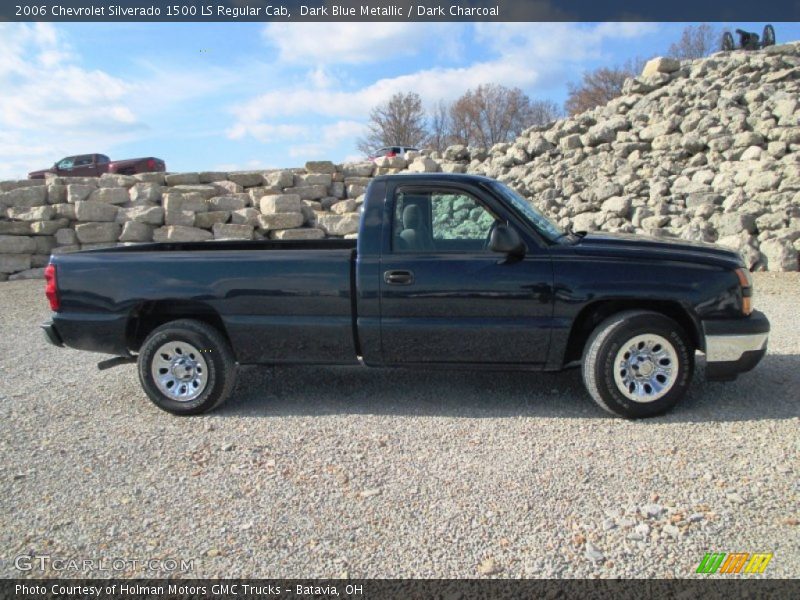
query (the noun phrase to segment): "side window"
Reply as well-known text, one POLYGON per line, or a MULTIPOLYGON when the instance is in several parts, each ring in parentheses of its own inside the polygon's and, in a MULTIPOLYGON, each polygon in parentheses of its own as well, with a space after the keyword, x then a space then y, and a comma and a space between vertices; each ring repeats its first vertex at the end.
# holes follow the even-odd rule
POLYGON ((86 166, 92 164, 93 160, 91 155, 83 155, 85 156, 80 156, 75 159, 74 166, 86 166))
POLYGON ((393 250, 400 252, 420 252, 477 251, 485 249, 485 244, 495 220, 494 216, 470 195, 453 192, 415 192, 400 192, 396 197, 393 227, 393 250))
POLYGON ((72 168, 74 163, 74 159, 72 157, 68 157, 68 158, 63 159, 57 164, 57 168, 66 170, 72 168))

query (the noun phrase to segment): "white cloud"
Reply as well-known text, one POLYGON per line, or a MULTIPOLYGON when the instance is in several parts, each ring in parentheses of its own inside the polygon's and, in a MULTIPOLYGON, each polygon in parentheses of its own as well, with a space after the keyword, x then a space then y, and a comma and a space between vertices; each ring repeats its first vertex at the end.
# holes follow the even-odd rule
POLYGON ((547 23, 504 23, 483 22, 475 24, 475 38, 481 45, 507 57, 527 57, 531 62, 538 63, 544 61, 560 65, 565 63, 597 58, 601 54, 604 41, 615 38, 630 39, 647 35, 655 30, 655 25, 650 23, 602 23, 595 25, 565 22, 547 23))
MULTIPOLYGON (((260 94, 233 107, 235 123, 229 130, 229 135, 258 137, 259 128, 267 121, 273 128, 281 119, 298 117, 346 120, 363 124, 370 109, 387 100, 395 93, 413 91, 419 94, 428 107, 441 100, 452 101, 469 89, 484 83, 495 83, 530 91, 547 84, 564 84, 584 61, 599 58, 605 41, 618 38, 629 39, 649 34, 655 30, 655 25, 646 23, 607 23, 595 25, 572 23, 476 23, 470 26, 474 43, 484 49, 483 58, 465 66, 429 68, 397 76, 384 78, 351 90, 333 84, 329 73, 320 65, 304 79, 260 94)), ((421 47, 431 39, 436 40, 435 31, 423 25, 457 27, 452 24, 353 23, 310 23, 288 25, 270 24, 265 31, 266 38, 279 47, 280 59, 288 62, 353 63, 387 59, 394 45, 402 38, 408 43, 398 46, 398 50, 421 47)), ((460 33, 438 39, 460 39, 460 33)))
POLYGON ((228 137, 231 139, 240 139, 248 135, 253 137, 262 142, 271 142, 307 136, 308 130, 307 126, 288 124, 275 124, 262 122, 260 123, 254 123, 248 127, 240 122, 228 131, 228 137))
POLYGON ((438 23, 375 22, 369 23, 344 22, 311 22, 307 23, 268 23, 263 30, 263 38, 278 51, 279 61, 290 64, 330 65, 335 64, 360 64, 385 61, 394 57, 418 55, 425 48, 442 47, 443 51, 452 54, 452 44, 459 30, 450 24, 438 23))
POLYGON ((59 35, 58 30, 50 24, 38 23, 33 25, 23 24, 0 24, 0 88, 3 92, 0 96, 0 178, 18 177, 35 168, 44 168, 63 155, 78 152, 104 151, 111 145, 126 139, 144 126, 126 100, 135 87, 130 83, 101 71, 85 69, 79 66, 71 49, 59 35))
POLYGON ((261 121, 266 118, 273 120, 277 117, 305 115, 319 115, 330 118, 363 119, 370 109, 398 92, 414 91, 420 95, 425 103, 432 104, 441 99, 452 101, 468 89, 487 82, 493 82, 511 86, 527 87, 535 84, 539 72, 534 68, 519 69, 520 65, 512 61, 498 60, 477 63, 465 68, 434 68, 396 77, 382 79, 351 92, 337 89, 316 89, 301 85, 267 92, 235 107, 233 111, 237 121, 230 131, 240 138, 247 133, 254 136, 261 121))
POLYGON ((324 159, 334 156, 341 144, 349 141, 353 142, 365 133, 366 125, 361 122, 343 120, 322 127, 318 129, 312 129, 307 137, 307 141, 289 146, 289 156, 301 158, 305 160, 324 159))
POLYGON ((88 152, 113 153, 114 147, 154 134, 149 122, 160 119, 167 122, 165 128, 159 128, 159 134, 191 137, 195 131, 169 131, 168 119, 163 118, 173 110, 185 111, 188 101, 209 96, 221 89, 228 89, 241 81, 245 75, 221 68, 172 68, 139 60, 134 63, 136 75, 118 76, 101 70, 86 68, 60 30, 50 23, 21 24, 0 23, 0 165, 0 179, 24 176, 28 171, 46 167, 65 155, 88 152))
POLYGON ((366 127, 365 123, 349 120, 340 120, 322 126, 304 125, 289 123, 279 123, 261 122, 252 124, 245 128, 240 124, 229 130, 228 135, 229 139, 240 139, 246 136, 250 136, 265 144, 280 144, 287 148, 288 156, 293 158, 297 157, 306 160, 317 158, 329 158, 334 155, 341 144, 348 141, 353 141, 365 132, 366 127))

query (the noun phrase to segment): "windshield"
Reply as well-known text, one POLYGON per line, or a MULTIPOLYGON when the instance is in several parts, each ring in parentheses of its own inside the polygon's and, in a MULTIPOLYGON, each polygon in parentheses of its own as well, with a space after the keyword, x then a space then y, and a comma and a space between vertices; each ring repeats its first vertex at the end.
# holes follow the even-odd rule
POLYGON ((519 213, 526 219, 545 237, 551 241, 555 241, 559 238, 564 236, 565 232, 559 227, 538 211, 535 207, 516 192, 504 184, 493 180, 490 185, 494 191, 498 193, 519 213))

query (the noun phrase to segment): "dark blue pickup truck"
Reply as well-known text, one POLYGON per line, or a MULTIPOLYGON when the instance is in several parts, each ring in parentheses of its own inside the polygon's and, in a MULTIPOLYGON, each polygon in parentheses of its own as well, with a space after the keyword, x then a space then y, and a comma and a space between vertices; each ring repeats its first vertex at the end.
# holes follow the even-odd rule
POLYGON ((424 174, 375 177, 367 190, 358 240, 213 242, 148 244, 54 256, 47 270, 47 295, 55 314, 43 329, 53 344, 114 355, 99 366, 136 361, 143 390, 158 407, 179 415, 198 414, 219 406, 233 391, 237 364, 361 364, 378 367, 555 370, 580 365, 589 395, 606 411, 630 418, 654 416, 670 409, 685 395, 693 374, 696 350, 706 354, 706 377, 725 381, 753 368, 765 354, 770 322, 752 307, 753 282, 738 253, 713 246, 628 236, 563 232, 511 189, 492 179, 463 175, 424 174))

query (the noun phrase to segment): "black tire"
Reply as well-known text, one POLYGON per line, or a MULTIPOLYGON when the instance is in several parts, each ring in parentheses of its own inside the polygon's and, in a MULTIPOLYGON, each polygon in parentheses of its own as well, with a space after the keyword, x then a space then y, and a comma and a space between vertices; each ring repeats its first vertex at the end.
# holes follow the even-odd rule
POLYGON ((142 345, 138 358, 138 372, 142 387, 152 402, 161 409, 176 415, 186 416, 199 414, 211 411, 225 402, 233 390, 236 376, 236 365, 234 356, 229 344, 221 333, 213 327, 200 321, 188 319, 181 319, 164 324, 151 332, 142 345), (169 358, 170 351, 156 355, 166 344, 173 348, 182 355, 191 352, 191 359, 198 376, 198 390, 202 386, 195 397, 180 400, 169 396, 160 389, 153 372, 158 366, 158 360, 169 358), (196 355, 194 349, 200 350, 201 355, 196 355), (181 343, 189 348, 187 351, 181 343))
POLYGON ((762 47, 766 47, 775 45, 776 41, 774 27, 770 24, 766 24, 763 31, 762 42, 762 47))
POLYGON ((733 36, 731 32, 725 32, 722 37, 721 50, 728 52, 734 50, 735 44, 733 36))
MULTIPOLYGON (((598 325, 589 338, 584 349, 582 368, 585 386, 595 403, 608 412, 618 416, 635 419, 660 415, 672 409, 684 396, 690 384, 694 369, 694 349, 685 332, 675 321, 659 313, 639 310, 619 312, 598 325), (651 379, 635 380, 630 389, 626 389, 624 375, 629 372, 623 367, 615 364, 620 357, 626 365, 636 361, 632 358, 627 362, 631 352, 623 347, 638 337, 647 338, 656 341, 663 339, 668 345, 657 343, 650 348, 662 353, 658 363, 651 360, 647 368, 668 384, 660 391, 650 386, 651 381, 657 386, 662 384, 651 379), (674 376, 666 377, 658 372, 659 365, 665 365, 673 372, 675 362, 678 369, 674 376), (641 399, 631 399, 631 395, 641 399)), ((641 362, 632 367, 637 370, 641 362)), ((628 347, 638 349, 638 345, 628 347)))

